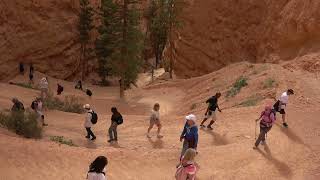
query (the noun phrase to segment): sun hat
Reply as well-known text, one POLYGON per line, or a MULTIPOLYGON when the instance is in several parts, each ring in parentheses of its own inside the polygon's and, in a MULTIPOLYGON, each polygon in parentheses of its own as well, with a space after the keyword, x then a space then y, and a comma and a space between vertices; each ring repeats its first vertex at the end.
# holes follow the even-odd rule
POLYGON ((195 115, 193 114, 191 114, 187 116, 184 118, 188 121, 189 120, 194 122, 195 124, 197 120, 197 119, 195 115))

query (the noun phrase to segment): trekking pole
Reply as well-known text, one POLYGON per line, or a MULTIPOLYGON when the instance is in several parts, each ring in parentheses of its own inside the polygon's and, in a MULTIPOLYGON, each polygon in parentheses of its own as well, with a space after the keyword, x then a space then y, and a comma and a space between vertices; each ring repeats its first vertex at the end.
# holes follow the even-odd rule
POLYGON ((255 121, 255 141, 256 139, 256 133, 257 121, 255 121))

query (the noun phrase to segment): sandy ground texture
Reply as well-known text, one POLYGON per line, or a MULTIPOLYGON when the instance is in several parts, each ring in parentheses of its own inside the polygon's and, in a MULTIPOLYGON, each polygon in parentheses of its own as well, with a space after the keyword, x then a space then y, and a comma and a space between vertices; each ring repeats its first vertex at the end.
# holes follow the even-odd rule
MULTIPOLYGON (((65 87, 65 95, 74 95, 81 96, 84 103, 90 103, 99 115, 99 122, 92 128, 97 136, 97 140, 93 142, 85 139, 85 131, 83 127, 84 115, 75 114, 56 111, 45 111, 46 119, 49 126, 44 128, 44 137, 40 140, 24 139, 4 129, 0 129, 0 180, 78 180, 85 179, 89 164, 97 155, 106 155, 110 161, 106 171, 109 180, 169 180, 174 179, 175 167, 177 163, 182 144, 178 141, 184 122, 184 116, 190 113, 196 114, 201 122, 206 106, 205 101, 217 91, 221 91, 223 95, 221 102, 222 113, 218 113, 218 118, 213 131, 204 129, 200 130, 199 149, 199 154, 196 159, 200 166, 197 180, 216 180, 247 179, 260 180, 268 179, 287 180, 320 180, 320 80, 316 70, 311 72, 303 66, 291 66, 287 64, 280 65, 239 63, 229 66, 218 71, 201 77, 185 80, 157 80, 153 83, 146 83, 140 79, 139 84, 145 85, 139 88, 135 88, 127 92, 127 98, 123 100, 118 99, 118 87, 102 87, 90 86, 95 95, 90 99, 85 97, 83 93, 75 90, 72 83, 49 78, 51 88, 55 89, 56 82, 62 83, 65 87), (281 127, 280 116, 268 135, 266 146, 261 146, 259 150, 252 149, 255 137, 255 120, 265 105, 274 103, 273 98, 278 96, 289 87, 295 89, 296 95, 290 98, 290 103, 287 109, 289 128, 285 129, 281 127), (152 106, 155 102, 159 102, 161 106, 161 120, 163 124, 163 139, 157 139, 154 129, 151 139, 146 138, 146 132, 148 125, 148 119, 152 106), (118 128, 119 138, 118 144, 107 144, 107 130, 110 124, 110 110, 111 106, 117 106, 119 110, 124 116, 124 124, 118 128), (248 86, 243 88, 240 93, 233 98, 225 98, 226 92, 241 75, 248 78, 248 86), (50 141, 50 136, 63 136, 68 139, 72 139, 77 147, 62 145, 50 141), (254 96, 259 99, 254 106, 248 106, 238 105, 254 96), (272 87, 264 87, 263 83, 268 79, 272 78, 276 82, 272 87)), ((32 99, 40 92, 2 83, 0 87, 1 91, 0 100, 0 109, 9 108, 11 104, 10 99, 15 96, 22 100, 26 107, 30 105, 32 99)), ((27 78, 20 76, 11 81, 20 82, 27 78)))

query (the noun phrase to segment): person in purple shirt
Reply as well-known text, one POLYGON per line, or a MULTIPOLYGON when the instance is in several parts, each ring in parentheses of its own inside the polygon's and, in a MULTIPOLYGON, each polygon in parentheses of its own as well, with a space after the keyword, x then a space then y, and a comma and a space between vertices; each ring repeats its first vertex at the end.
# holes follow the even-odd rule
POLYGON ((187 116, 186 117, 186 122, 182 133, 181 134, 180 139, 181 143, 183 140, 183 146, 180 159, 183 155, 184 155, 187 149, 191 148, 197 150, 198 138, 198 128, 196 124, 196 116, 192 114, 191 114, 187 116))

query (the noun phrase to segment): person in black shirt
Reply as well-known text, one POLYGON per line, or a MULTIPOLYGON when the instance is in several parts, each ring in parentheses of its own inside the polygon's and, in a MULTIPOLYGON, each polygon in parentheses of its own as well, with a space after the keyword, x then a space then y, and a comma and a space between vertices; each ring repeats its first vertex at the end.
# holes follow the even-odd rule
POLYGON ((112 114, 111 121, 111 125, 109 129, 109 138, 111 138, 107 141, 110 143, 113 141, 117 142, 118 141, 117 130, 117 126, 123 122, 122 116, 118 111, 116 107, 112 107, 111 110, 112 114))
POLYGON ((61 86, 58 82, 57 87, 57 95, 61 95, 61 94, 64 90, 63 86, 61 86))
POLYGON ((24 65, 21 61, 19 64, 19 71, 21 75, 24 75, 24 65))
POLYGON ((221 111, 221 110, 218 105, 218 100, 221 96, 221 93, 219 92, 214 96, 213 96, 205 102, 209 104, 207 110, 205 114, 205 117, 203 121, 201 122, 200 127, 204 128, 205 127, 204 123, 211 117, 212 117, 212 119, 208 126, 207 127, 207 128, 212 130, 213 129, 212 126, 216 120, 216 109, 218 109, 220 113, 221 111))
POLYGON ((83 81, 79 80, 76 85, 75 88, 76 89, 78 89, 83 90, 82 86, 82 82, 83 81))
POLYGON ((33 83, 34 74, 33 76, 34 73, 34 69, 33 64, 30 64, 30 68, 29 75, 30 84, 34 84, 33 83))
POLYGON ((24 112, 25 110, 23 103, 18 100, 17 98, 13 98, 12 101, 14 103, 11 109, 12 112, 24 112))

